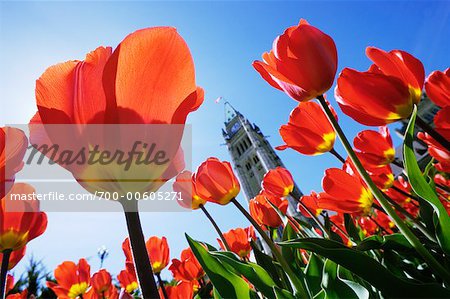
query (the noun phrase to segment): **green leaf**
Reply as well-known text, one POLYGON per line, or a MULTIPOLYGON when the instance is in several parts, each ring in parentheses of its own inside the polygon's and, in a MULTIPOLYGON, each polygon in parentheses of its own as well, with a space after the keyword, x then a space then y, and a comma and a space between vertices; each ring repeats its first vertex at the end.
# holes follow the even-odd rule
POLYGON ((286 290, 278 288, 277 286, 274 286, 273 289, 276 296, 276 299, 296 299, 294 295, 290 292, 286 290))
POLYGON ((312 253, 310 256, 307 266, 305 269, 305 279, 307 283, 309 291, 314 296, 320 292, 321 290, 322 274, 323 266, 323 262, 321 258, 316 255, 317 254, 312 253))
POLYGON ((346 232, 347 232, 352 240, 353 241, 357 243, 362 240, 361 239, 360 234, 360 230, 356 227, 353 221, 351 216, 348 214, 344 214, 344 223, 346 232))
POLYGON ((330 240, 314 238, 308 238, 278 243, 282 246, 287 246, 309 250, 329 259, 334 262, 344 267, 353 273, 366 281, 382 292, 385 297, 404 298, 428 298, 432 297, 439 298, 450 298, 450 290, 445 289, 437 284, 420 284, 407 280, 402 279, 394 275, 374 259, 364 253, 345 246, 337 242, 330 240))
POLYGON ((216 257, 223 263, 229 264, 237 273, 243 276, 249 280, 259 291, 269 298, 275 298, 275 294, 273 292, 273 287, 275 283, 269 274, 262 267, 257 264, 250 262, 244 262, 239 259, 234 253, 230 252, 215 252, 211 254, 216 257))
POLYGON ((339 265, 337 270, 339 280, 346 284, 346 285, 352 289, 359 299, 369 299, 370 295, 369 291, 363 286, 357 282, 354 280, 356 280, 352 273, 345 268, 339 265))
MULTIPOLYGON (((299 254, 300 254, 298 250, 293 250, 295 249, 284 247, 286 248, 281 248, 281 252, 283 256, 295 271, 303 271, 300 269, 300 265, 303 265, 303 262, 300 258, 299 254)), ((286 241, 294 239, 297 239, 298 237, 295 231, 289 223, 288 222, 283 231, 282 241, 286 241)))
POLYGON ((279 269, 281 267, 276 263, 274 262, 273 258, 264 253, 259 249, 257 244, 252 240, 251 240, 250 244, 252 248, 257 264, 264 268, 271 277, 277 286, 281 288, 285 288, 290 285, 283 282, 288 280, 284 272, 279 269))
POLYGON ((189 236, 185 234, 190 247, 199 262, 202 266, 220 296, 224 298, 237 298, 250 299, 250 289, 248 283, 243 279, 232 272, 226 269, 222 263, 210 253, 198 242, 194 240, 189 236))
POLYGON ((415 193, 428 202, 432 207, 436 215, 434 223, 435 226, 436 236, 441 247, 446 254, 450 254, 450 217, 445 208, 440 201, 436 193, 427 182, 418 165, 413 146, 414 136, 414 128, 417 111, 417 107, 415 106, 406 131, 403 150, 403 154, 406 173, 410 184, 415 193))
POLYGON ((322 282, 322 287, 324 290, 326 295, 325 298, 330 299, 336 298, 357 299, 358 297, 352 289, 346 284, 341 281, 338 276, 338 265, 332 261, 327 259, 324 264, 323 272, 322 277, 323 277, 322 282))
POLYGON ((355 247, 358 250, 365 251, 377 249, 381 249, 386 250, 391 249, 401 251, 407 251, 414 250, 410 243, 403 235, 399 233, 388 235, 383 236, 375 235, 368 237, 355 247))

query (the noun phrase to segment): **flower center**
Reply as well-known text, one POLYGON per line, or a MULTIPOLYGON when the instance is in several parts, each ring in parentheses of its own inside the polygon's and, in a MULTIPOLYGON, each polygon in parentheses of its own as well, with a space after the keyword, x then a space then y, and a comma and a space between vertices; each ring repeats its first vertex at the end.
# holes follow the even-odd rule
POLYGON ((76 298, 81 295, 83 295, 86 291, 88 287, 88 286, 87 282, 83 282, 76 284, 72 285, 69 291, 68 296, 70 298, 76 298))
POLYGON ((323 137, 323 142, 316 147, 317 153, 315 154, 318 154, 326 152, 332 149, 333 148, 336 135, 335 132, 329 132, 331 133, 327 133, 323 134, 322 139, 323 137))

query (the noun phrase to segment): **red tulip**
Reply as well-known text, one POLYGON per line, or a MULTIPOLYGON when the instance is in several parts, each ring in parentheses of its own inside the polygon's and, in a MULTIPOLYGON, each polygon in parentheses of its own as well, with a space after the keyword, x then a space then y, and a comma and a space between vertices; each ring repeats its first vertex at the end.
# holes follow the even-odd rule
POLYGON ((412 189, 409 183, 401 176, 400 176, 394 181, 393 186, 402 191, 404 192, 402 193, 392 188, 387 189, 385 192, 389 197, 398 203, 402 205, 411 201, 411 197, 404 195, 407 194, 411 194, 412 190, 412 189))
POLYGON ((370 236, 376 234, 378 231, 378 227, 377 225, 371 218, 362 216, 364 217, 359 217, 357 221, 365 237, 366 236, 370 236))
POLYGON ((114 286, 112 282, 112 278, 110 273, 104 269, 102 269, 97 272, 91 277, 91 286, 92 286, 83 298, 92 299, 118 299, 118 291, 114 286))
POLYGON ((34 188, 28 184, 20 183, 16 183, 12 188, 9 194, 5 198, 1 199, 0 208, 0 251, 2 252, 9 249, 12 250, 18 250, 24 247, 28 242, 41 235, 46 230, 47 224, 47 215, 43 212, 39 212, 39 201, 35 200, 15 200, 13 195, 20 195, 20 198, 32 196, 35 192, 34 188), (14 209, 11 212, 7 211, 9 209, 14 209), (7 209, 7 204, 10 205, 7 209))
POLYGON ((168 243, 166 237, 159 238, 154 236, 147 240, 146 245, 147 250, 152 264, 153 272, 156 274, 160 273, 164 268, 166 268, 169 263, 169 248, 168 243))
POLYGON ((7 274, 6 281, 5 290, 5 294, 8 294, 14 287, 14 276, 10 274, 7 274))
MULTIPOLYGON (((334 145, 336 135, 332 126, 319 104, 312 102, 308 102, 306 103, 301 103, 291 112, 288 124, 281 126, 279 131, 282 138, 286 144, 276 148, 279 150, 283 150, 287 148, 291 148, 305 155, 318 155, 330 151, 334 145)), ((337 118, 336 114, 333 108, 329 106, 336 118, 337 118)))
POLYGON ((174 278, 177 280, 189 282, 198 280, 206 274, 190 248, 186 248, 181 253, 181 260, 176 259, 172 259, 172 263, 169 269, 172 273, 174 278))
MULTIPOLYGON (((240 228, 232 229, 225 233, 222 234, 230 247, 231 251, 235 253, 242 258, 247 258, 251 251, 251 247, 250 242, 251 239, 255 240, 256 238, 254 228, 250 226, 250 227, 244 229, 240 228)), ((220 239, 218 239, 219 244, 223 251, 225 247, 220 239)))
POLYGON ((372 47, 368 47, 366 51, 367 55, 374 63, 367 72, 359 72, 353 69, 345 68, 338 77, 335 93, 338 102, 343 112, 362 124, 373 126, 379 126, 394 122, 398 120, 407 118, 412 114, 413 105, 419 103, 424 80, 424 69, 422 63, 417 59, 408 53, 400 50, 395 50, 388 52, 372 47))
MULTIPOLYGON (((26 246, 25 246, 18 250, 12 251, 9 259, 8 270, 10 270, 12 269, 21 261, 25 254, 26 250, 26 246)), ((1 264, 3 257, 3 253, 0 253, 0 264, 1 264)))
POLYGON ((268 171, 264 176, 262 182, 262 187, 265 193, 278 197, 286 197, 292 192, 294 188, 294 184, 292 176, 290 172, 286 169, 282 167, 277 167, 268 171))
MULTIPOLYGON (((316 216, 320 215, 323 209, 319 208, 318 203, 319 198, 318 197, 317 193, 313 192, 312 191, 310 195, 303 195, 300 199, 304 206, 316 216)), ((304 217, 311 218, 311 215, 299 204, 298 203, 297 209, 304 217)))
POLYGON ((318 206, 323 209, 327 209, 343 213, 368 214, 371 210, 373 201, 373 197, 371 193, 359 177, 355 175, 351 175, 343 170, 335 168, 330 168, 325 171, 325 175, 322 181, 322 185, 324 192, 319 194, 319 199, 318 206))
POLYGON ((259 225, 271 228, 276 228, 283 224, 282 220, 276 211, 269 202, 269 201, 274 205, 285 215, 288 207, 288 201, 276 196, 268 195, 270 194, 261 193, 254 198, 250 200, 249 207, 250 213, 251 215, 259 225))
POLYGON ((425 82, 425 90, 428 97, 437 105, 441 107, 450 106, 450 68, 446 68, 445 72, 437 71, 432 72, 428 77, 425 82))
POLYGON ((55 269, 54 274, 57 283, 47 281, 47 285, 59 298, 63 299, 67 299, 76 298, 85 294, 90 284, 90 267, 85 259, 80 259, 77 265, 76 263, 70 261, 66 261, 61 264, 55 269))
MULTIPOLYGON (((417 135, 418 138, 425 142, 428 146, 428 151, 431 156, 439 162, 434 165, 438 171, 450 173, 450 150, 447 149, 434 139, 427 133, 419 132, 417 135)), ((450 130, 443 130, 439 132, 447 139, 450 140, 450 130)))
POLYGON ((185 208, 194 210, 198 209, 201 205, 205 205, 206 201, 198 195, 195 189, 195 185, 193 183, 193 176, 192 172, 186 170, 180 173, 176 178, 176 180, 173 185, 173 191, 181 193, 181 199, 177 201, 181 206, 185 208))
POLYGON ((354 145, 357 154, 362 163, 366 165, 370 165, 373 167, 379 167, 383 166, 388 165, 394 160, 395 156, 395 151, 391 137, 387 126, 383 126, 379 128, 379 132, 368 130, 362 131, 358 133, 354 140, 354 145))
POLYGON ((11 294, 6 297, 6 299, 28 299, 28 290, 26 289, 22 291, 23 292, 11 294))
POLYGON ((434 178, 434 182, 437 184, 439 184, 448 188, 450 188, 450 179, 441 174, 436 174, 434 178))
MULTIPOLYGON (((52 66, 45 71, 36 83, 36 98, 38 111, 30 123, 30 139, 37 148, 46 144, 50 146, 57 144, 61 149, 55 157, 61 166, 66 167, 85 188, 112 192, 126 192, 131 191, 142 192, 155 191, 166 181, 180 172, 184 167, 184 160, 177 156, 184 126, 178 126, 180 132, 168 135, 165 128, 149 130, 147 126, 120 127, 90 126, 88 131, 86 124, 184 124, 189 113, 197 109, 202 102, 204 94, 202 89, 196 86, 194 64, 188 47, 175 28, 165 27, 156 27, 139 30, 127 36, 114 51, 109 47, 100 47, 87 55, 84 61, 70 61, 52 66), (89 148, 95 145, 102 145, 100 149, 129 150, 138 137, 142 141, 144 133, 151 135, 165 151, 170 162, 161 165, 136 163, 137 155, 133 156, 132 167, 127 171, 116 161, 104 165, 100 163, 83 163, 75 165, 60 162, 65 149, 79 151, 84 147, 89 148), (146 179, 139 184, 124 184, 118 180, 139 180, 146 179), (47 124, 70 124, 73 126, 53 127, 47 124), (109 179, 107 183, 92 180, 109 179), (140 127, 144 132, 135 132, 140 127), (112 179, 119 181, 111 184, 112 179)), ((138 149, 146 155, 150 153, 150 147, 138 149)))
POLYGON ((262 56, 263 61, 256 61, 252 64, 264 80, 265 80, 272 86, 283 91, 293 99, 299 101, 307 101, 323 94, 330 89, 333 83, 337 68, 337 52, 335 44, 332 38, 313 26, 309 25, 303 18, 298 25, 289 28, 281 35, 276 38, 273 44, 273 48, 269 53, 265 52, 262 56))
MULTIPOLYGON (((183 299, 192 298, 194 294, 193 295, 193 290, 194 288, 193 283, 189 282, 182 282, 177 285, 166 285, 165 288, 166 291, 168 296, 168 299, 183 299)), ((161 289, 160 290, 160 297, 164 299, 164 296, 161 289)))
MULTIPOLYGON (((377 187, 382 190, 385 190, 391 187, 394 182, 394 176, 390 165, 386 165, 379 167, 373 167, 370 163, 368 166, 366 162, 362 162, 362 163, 370 177, 377 187)), ((360 177, 360 176, 353 163, 349 157, 344 164, 342 169, 351 175, 360 177)), ((366 160, 361 160, 364 161, 366 160)))
POLYGON ((11 189, 14 183, 15 174, 23 168, 23 158, 28 145, 28 140, 23 131, 15 128, 7 127, 0 127, 0 198, 3 198, 11 189))
POLYGON ((121 271, 117 277, 121 287, 122 288, 128 293, 130 294, 132 293, 139 288, 139 287, 134 269, 130 271, 127 266, 127 269, 121 271))
POLYGON ((435 125, 435 130, 439 132, 440 134, 448 136, 450 135, 450 106, 447 106, 438 111, 435 116, 433 121, 435 125))
POLYGON ((239 182, 233 171, 229 162, 224 161, 222 162, 216 158, 209 158, 200 165, 193 179, 196 191, 199 197, 206 199, 208 201, 223 205, 227 204, 239 194, 240 188, 239 182))

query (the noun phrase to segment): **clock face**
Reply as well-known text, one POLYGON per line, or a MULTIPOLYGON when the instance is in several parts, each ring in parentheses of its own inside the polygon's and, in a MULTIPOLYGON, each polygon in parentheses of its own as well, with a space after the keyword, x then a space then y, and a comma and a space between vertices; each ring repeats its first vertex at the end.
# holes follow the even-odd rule
POLYGON ((239 130, 240 126, 240 122, 236 122, 231 128, 230 130, 232 134, 233 133, 234 134, 235 133, 239 130))

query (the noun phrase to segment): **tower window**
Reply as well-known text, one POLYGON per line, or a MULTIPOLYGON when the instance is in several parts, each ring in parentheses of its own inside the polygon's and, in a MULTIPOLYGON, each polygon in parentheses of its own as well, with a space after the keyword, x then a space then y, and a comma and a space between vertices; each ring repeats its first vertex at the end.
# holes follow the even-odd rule
POLYGON ((241 152, 238 145, 237 147, 236 145, 236 149, 237 151, 239 156, 241 156, 242 153, 241 152))
POLYGON ((254 163, 256 164, 260 161, 259 157, 255 155, 253 158, 254 163))
POLYGON ((243 154, 245 151, 245 149, 242 143, 239 143, 240 148, 243 154))

